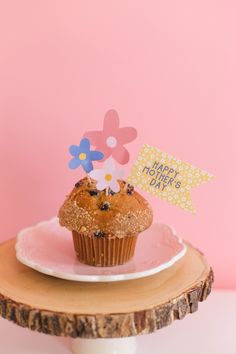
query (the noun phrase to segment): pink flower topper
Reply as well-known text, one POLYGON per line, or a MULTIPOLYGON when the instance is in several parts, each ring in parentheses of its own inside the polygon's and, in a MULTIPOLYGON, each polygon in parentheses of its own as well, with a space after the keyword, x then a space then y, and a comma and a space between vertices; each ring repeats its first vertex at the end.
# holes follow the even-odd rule
POLYGON ((118 113, 114 110, 109 110, 105 115, 103 125, 103 131, 89 131, 84 134, 84 137, 88 138, 93 146, 95 146, 97 151, 103 151, 104 155, 103 161, 111 156, 120 164, 126 164, 129 160, 129 151, 123 146, 134 140, 137 136, 137 132, 135 128, 131 127, 119 127, 119 118, 118 113))

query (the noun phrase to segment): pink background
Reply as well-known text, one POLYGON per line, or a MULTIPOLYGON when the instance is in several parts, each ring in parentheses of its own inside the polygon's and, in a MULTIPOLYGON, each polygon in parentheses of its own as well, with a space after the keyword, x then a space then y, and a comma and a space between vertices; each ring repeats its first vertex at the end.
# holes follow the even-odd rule
POLYGON ((184 160, 192 163, 216 175, 215 180, 199 187, 192 193, 197 209, 195 216, 148 195, 155 210, 156 219, 173 225, 181 236, 203 250, 215 270, 216 279, 215 286, 223 288, 236 288, 235 224, 235 155, 236 151, 234 142, 236 103, 236 48, 235 1, 198 0, 144 1, 139 0, 55 1, 8 0, 1 1, 0 22, 0 159, 1 165, 0 202, 1 228, 0 241, 13 237, 19 229, 55 215, 66 194, 83 173, 67 169, 69 144, 77 144, 85 130, 101 128, 104 112, 113 107, 119 112, 122 125, 135 125, 139 132, 138 139, 128 146, 131 152, 131 162, 135 157, 142 143, 149 143, 184 160))

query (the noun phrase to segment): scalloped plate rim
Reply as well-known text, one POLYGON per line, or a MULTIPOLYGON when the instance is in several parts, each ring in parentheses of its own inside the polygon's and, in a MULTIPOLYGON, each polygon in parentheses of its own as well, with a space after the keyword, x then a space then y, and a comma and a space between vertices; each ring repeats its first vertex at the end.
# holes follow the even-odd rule
MULTIPOLYGON (((88 275, 80 274, 64 273, 56 271, 44 266, 39 265, 31 260, 26 258, 21 255, 20 246, 21 239, 25 234, 33 229, 39 228, 47 224, 53 224, 59 218, 53 217, 47 220, 41 221, 31 226, 27 227, 23 229, 17 234, 15 247, 16 253, 16 257, 18 261, 27 266, 41 273, 58 278, 66 280, 74 281, 89 282, 110 282, 130 280, 137 279, 153 275, 158 273, 164 270, 169 268, 182 258, 186 253, 187 249, 187 245, 183 242, 182 238, 177 235, 175 230, 172 226, 162 223, 158 223, 170 228, 172 236, 176 238, 178 242, 182 247, 181 251, 180 251, 168 261, 161 264, 156 267, 147 270, 136 272, 122 274, 110 275, 88 275)), ((152 223, 155 225, 156 223, 152 223)))

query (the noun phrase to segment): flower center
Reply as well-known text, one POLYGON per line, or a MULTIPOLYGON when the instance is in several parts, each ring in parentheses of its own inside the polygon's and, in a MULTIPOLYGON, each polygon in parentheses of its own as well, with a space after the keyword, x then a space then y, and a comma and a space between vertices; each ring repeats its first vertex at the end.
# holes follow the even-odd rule
POLYGON ((87 156, 85 153, 80 153, 79 156, 80 161, 81 160, 85 160, 87 156))
POLYGON ((111 181, 112 177, 112 175, 110 174, 106 174, 105 177, 106 182, 107 181, 111 181))
POLYGON ((108 147, 113 148, 117 146, 117 140, 114 136, 110 136, 106 139, 106 143, 108 147))

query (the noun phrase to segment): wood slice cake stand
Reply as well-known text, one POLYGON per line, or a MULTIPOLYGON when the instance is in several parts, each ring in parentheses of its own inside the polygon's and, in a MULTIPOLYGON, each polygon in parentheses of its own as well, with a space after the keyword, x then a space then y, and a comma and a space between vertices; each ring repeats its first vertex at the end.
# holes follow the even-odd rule
POLYGON ((59 336, 66 336, 74 338, 73 345, 73 352, 77 354, 119 354, 135 353, 136 347, 135 337, 139 335, 151 333, 171 323, 176 319, 183 319, 186 314, 195 312, 198 308, 198 302, 206 299, 210 292, 213 279, 213 273, 202 253, 193 247, 189 245, 185 256, 172 267, 155 275, 140 279, 118 282, 90 283, 69 281, 55 278, 42 274, 27 267, 18 262, 15 255, 15 239, 0 244, 0 315, 5 318, 21 326, 47 334, 59 336))

